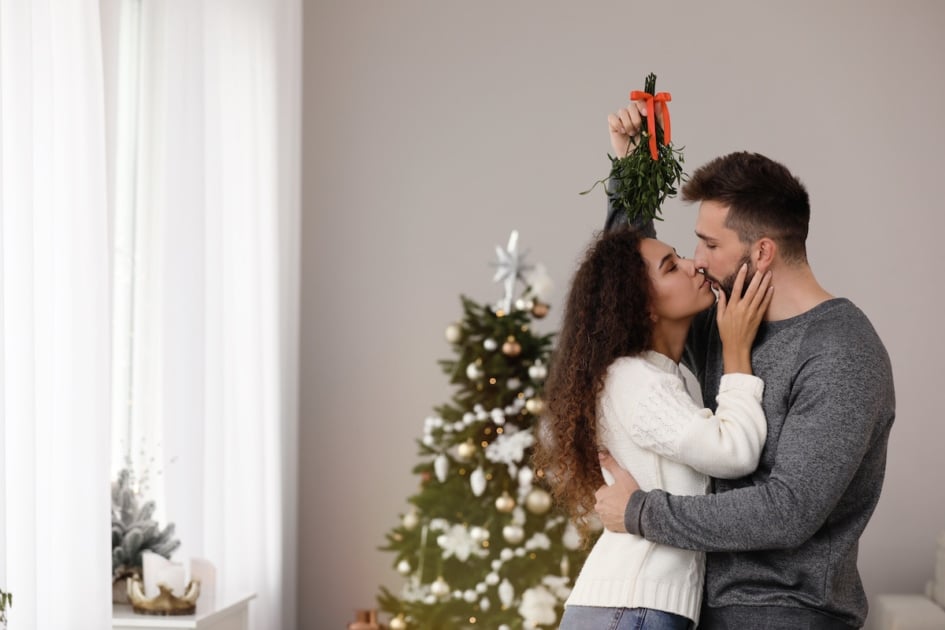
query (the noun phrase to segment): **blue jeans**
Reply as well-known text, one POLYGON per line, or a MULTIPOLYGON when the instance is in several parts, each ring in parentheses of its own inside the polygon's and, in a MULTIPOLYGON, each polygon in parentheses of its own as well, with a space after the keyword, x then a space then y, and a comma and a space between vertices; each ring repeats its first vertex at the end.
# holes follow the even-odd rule
POLYGON ((567 606, 558 630, 690 630, 694 627, 692 620, 676 614, 645 608, 624 608, 581 606, 567 606))

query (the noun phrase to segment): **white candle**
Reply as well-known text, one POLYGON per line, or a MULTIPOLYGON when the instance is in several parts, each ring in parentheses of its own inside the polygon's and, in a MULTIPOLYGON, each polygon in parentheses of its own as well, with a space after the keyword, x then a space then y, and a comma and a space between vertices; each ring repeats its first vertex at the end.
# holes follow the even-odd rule
POLYGON ((184 565, 173 563, 167 563, 169 564, 158 572, 157 583, 166 585, 171 590, 172 594, 178 597, 183 596, 186 584, 185 581, 186 577, 184 565))

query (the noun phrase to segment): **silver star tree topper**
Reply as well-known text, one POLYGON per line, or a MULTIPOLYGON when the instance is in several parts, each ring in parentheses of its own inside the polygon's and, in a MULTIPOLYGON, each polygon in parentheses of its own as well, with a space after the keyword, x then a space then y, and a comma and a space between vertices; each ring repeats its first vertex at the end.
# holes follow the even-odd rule
POLYGON ((504 296, 500 303, 500 308, 506 313, 511 312, 512 301, 516 282, 524 279, 524 272, 531 270, 533 266, 525 264, 524 259, 527 252, 519 253, 517 249, 518 241, 518 230, 512 230, 507 246, 504 250, 501 246, 495 246, 498 259, 497 268, 493 281, 503 281, 505 289, 504 296))

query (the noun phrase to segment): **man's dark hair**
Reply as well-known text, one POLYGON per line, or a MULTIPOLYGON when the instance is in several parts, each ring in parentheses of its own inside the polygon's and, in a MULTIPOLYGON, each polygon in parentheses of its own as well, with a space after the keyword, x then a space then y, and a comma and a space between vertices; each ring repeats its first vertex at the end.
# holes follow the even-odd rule
POLYGON ((736 231, 741 241, 747 244, 767 236, 777 243, 783 258, 789 262, 806 262, 806 245, 810 216, 809 198, 805 186, 785 166, 758 153, 736 152, 715 159, 696 170, 681 189, 684 201, 713 201, 729 207, 725 226, 736 231))

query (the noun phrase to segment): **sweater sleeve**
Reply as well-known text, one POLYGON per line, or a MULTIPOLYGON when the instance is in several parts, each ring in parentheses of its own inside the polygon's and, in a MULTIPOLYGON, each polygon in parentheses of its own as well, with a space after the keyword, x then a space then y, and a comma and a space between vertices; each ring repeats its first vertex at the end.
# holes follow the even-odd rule
POLYGON ((715 477, 738 478, 756 469, 765 440, 767 427, 761 403, 764 386, 760 378, 746 374, 728 374, 722 377, 716 414, 696 405, 679 377, 659 371, 645 387, 620 387, 622 392, 641 392, 634 401, 618 402, 618 413, 622 416, 621 423, 628 428, 631 439, 641 447, 715 477))
POLYGON ((661 491, 636 492, 626 508, 625 523, 629 532, 645 536, 648 540, 677 547, 711 552, 796 548, 810 538, 823 526, 860 470, 869 470, 872 464, 864 460, 868 453, 885 453, 875 444, 883 439, 894 416, 892 378, 884 350, 871 355, 852 342, 841 352, 804 361, 795 375, 790 406, 781 428, 770 475, 752 485, 705 496, 673 496, 661 491))

